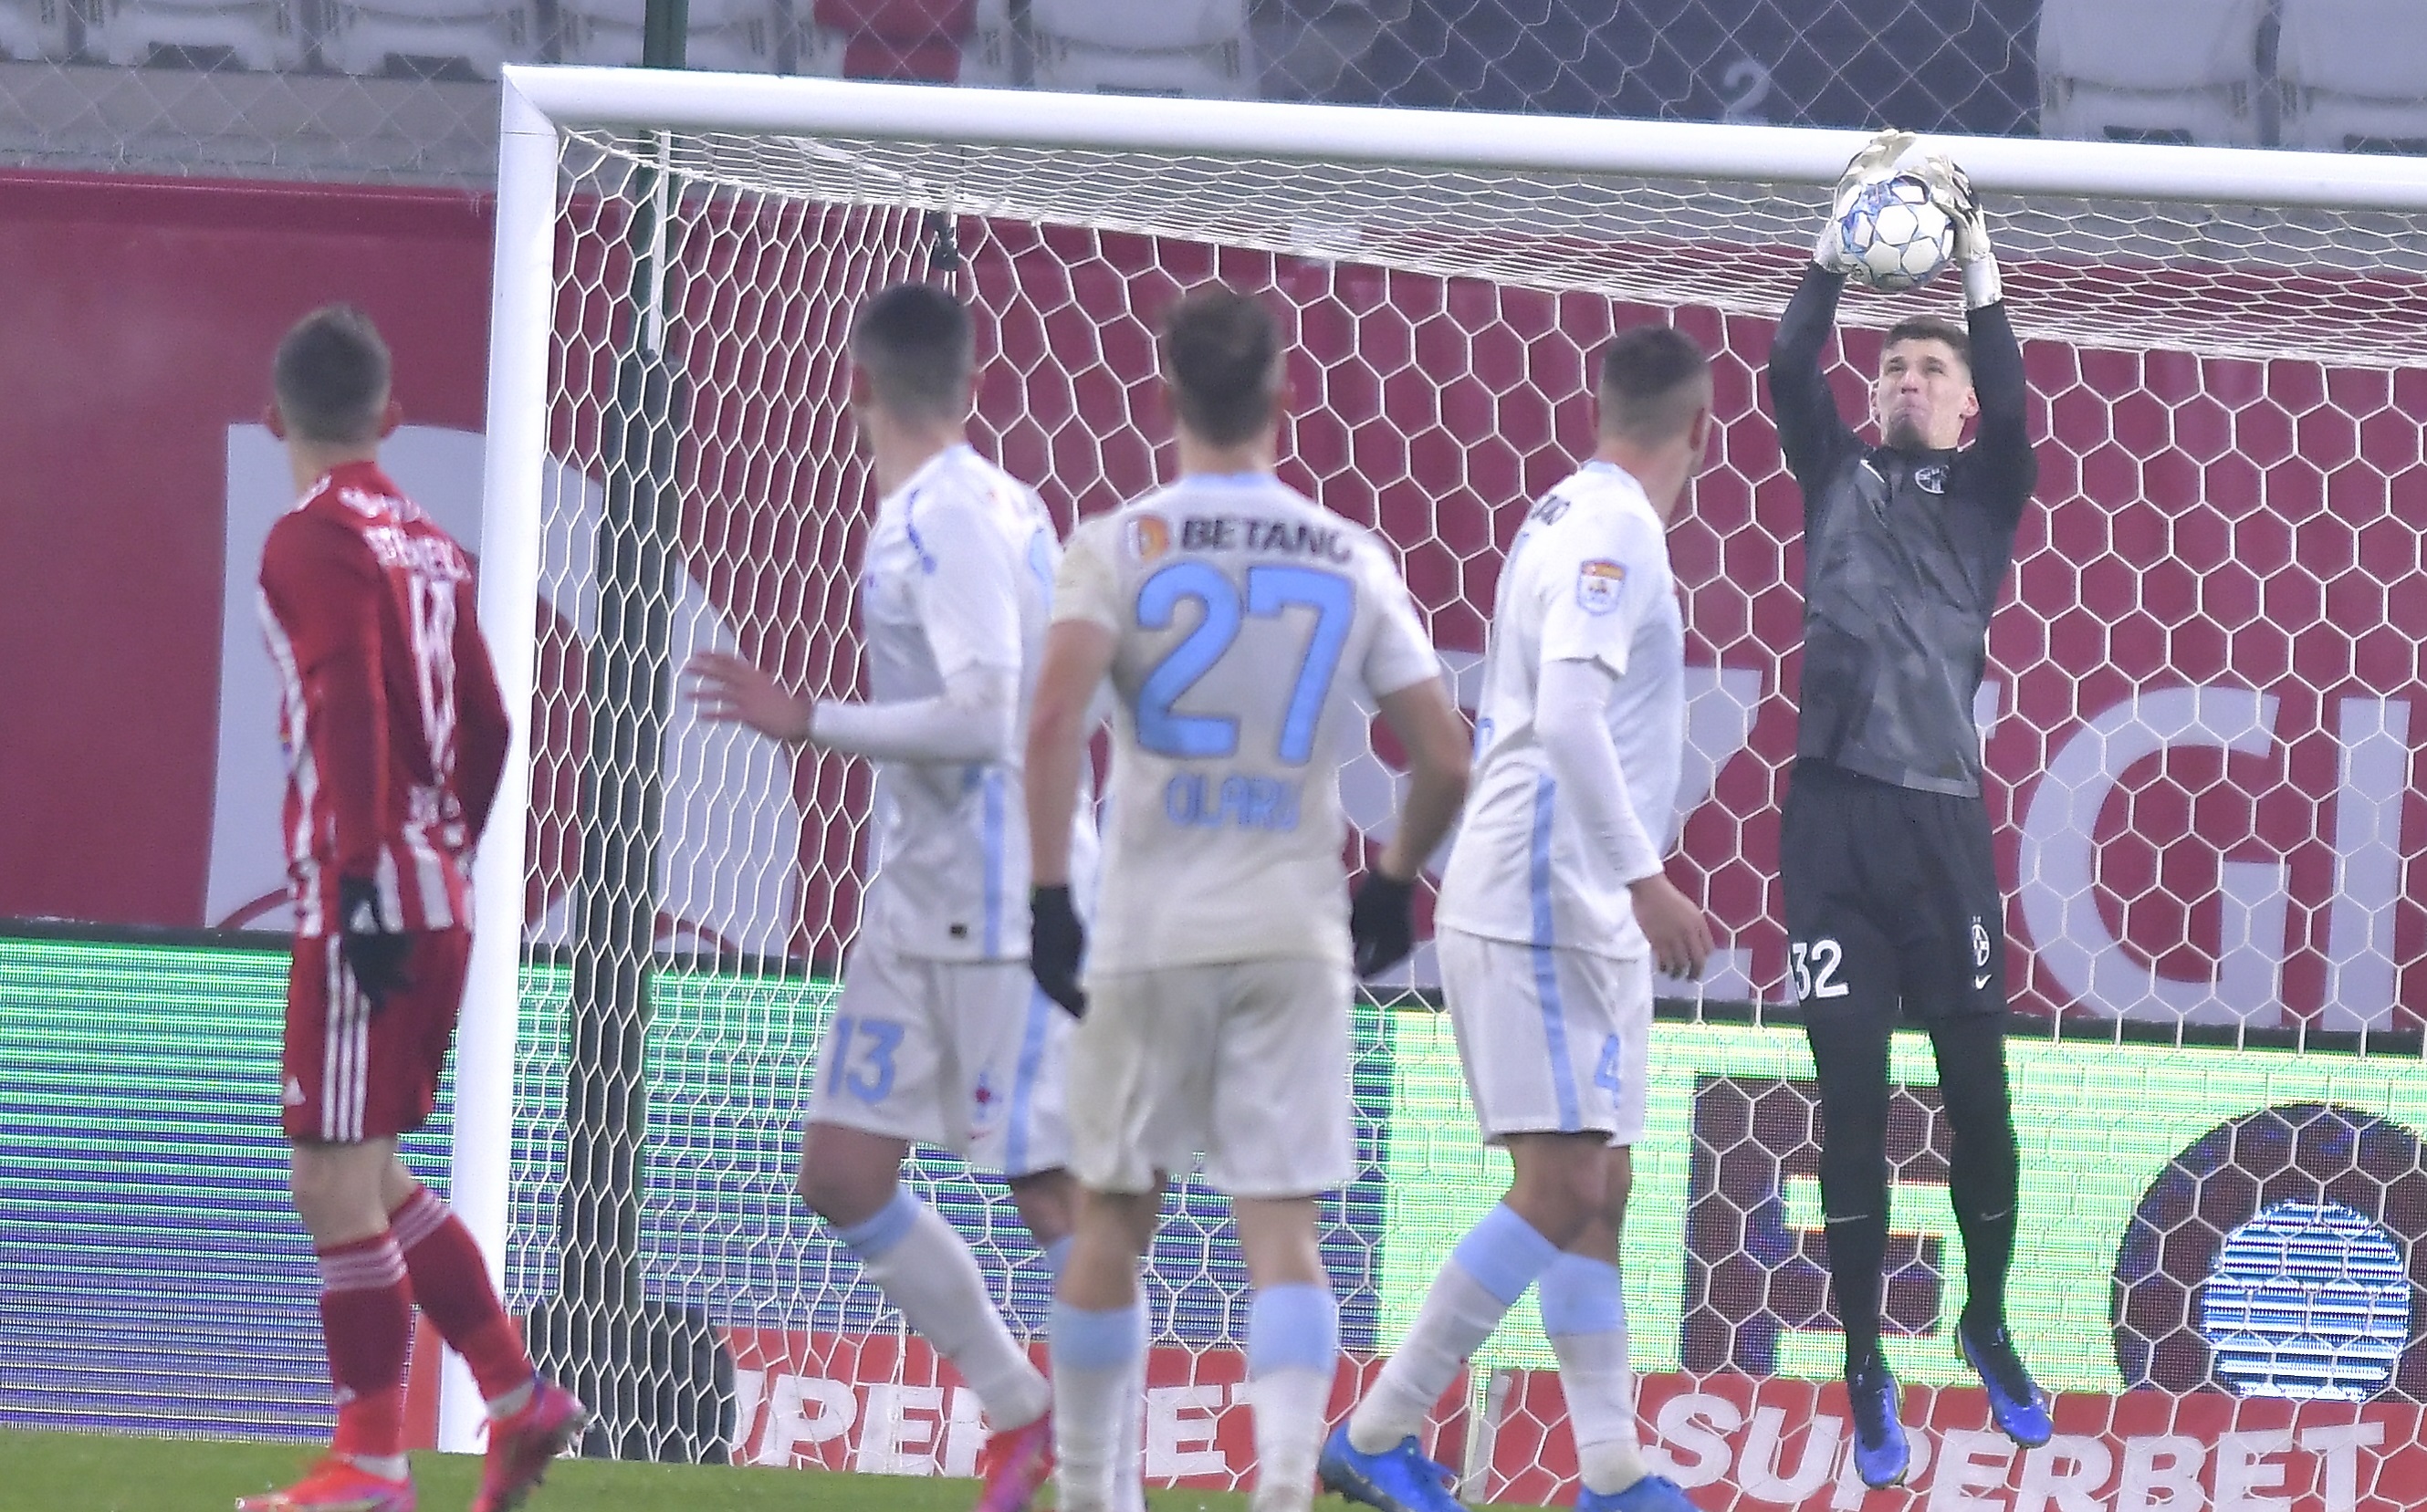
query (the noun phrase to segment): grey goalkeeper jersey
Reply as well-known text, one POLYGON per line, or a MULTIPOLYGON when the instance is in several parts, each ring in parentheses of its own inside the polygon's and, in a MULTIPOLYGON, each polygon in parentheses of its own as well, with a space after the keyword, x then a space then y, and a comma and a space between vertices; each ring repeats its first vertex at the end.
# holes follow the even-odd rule
POLYGON ((1804 499, 1804 636, 1797 755, 1907 789, 1967 796, 1980 793, 1981 754, 1972 708, 1985 670, 1988 624, 2012 561, 2014 537, 2038 473, 2027 432, 2027 394, 2020 348, 2002 302, 1970 311, 1971 370, 1980 412, 1975 444, 1952 450, 1908 450, 1865 444, 1844 421, 1821 372, 1820 353, 1832 328, 1843 279, 1816 267, 1808 269, 1780 322, 1768 368, 1770 395, 1784 457, 1804 499))

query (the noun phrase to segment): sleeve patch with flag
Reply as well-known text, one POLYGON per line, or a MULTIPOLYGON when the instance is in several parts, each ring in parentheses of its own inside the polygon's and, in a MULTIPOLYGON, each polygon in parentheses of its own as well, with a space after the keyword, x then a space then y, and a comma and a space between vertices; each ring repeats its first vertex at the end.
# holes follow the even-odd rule
POLYGON ((1604 614, 1615 610, 1620 605, 1625 576, 1625 568, 1616 561, 1597 559, 1585 561, 1579 569, 1577 594, 1580 607, 1588 613, 1604 614))

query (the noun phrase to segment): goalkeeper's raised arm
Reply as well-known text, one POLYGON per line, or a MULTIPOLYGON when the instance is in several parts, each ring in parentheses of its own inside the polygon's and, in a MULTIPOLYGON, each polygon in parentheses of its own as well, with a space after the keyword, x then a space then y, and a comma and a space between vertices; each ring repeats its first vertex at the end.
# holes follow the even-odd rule
POLYGON ((2036 483, 2037 464, 2028 436, 2028 389, 2021 349, 2003 298, 2001 274, 1983 211, 1964 171, 1944 156, 1931 156, 1920 171, 1955 224, 1955 259, 1961 268, 1970 345, 1971 377, 1979 420, 1971 452, 1991 502, 2019 512, 2036 483))

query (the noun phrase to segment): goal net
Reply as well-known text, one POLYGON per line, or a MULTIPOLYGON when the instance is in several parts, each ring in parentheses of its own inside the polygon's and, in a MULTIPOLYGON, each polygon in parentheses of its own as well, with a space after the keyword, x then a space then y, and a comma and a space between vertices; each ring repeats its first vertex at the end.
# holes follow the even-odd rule
MULTIPOLYGON (((1854 135, 546 71, 508 82, 482 593, 503 675, 533 714, 482 875, 488 933, 464 1037, 514 1069, 463 1091, 458 1190, 505 1238, 509 1292, 549 1354, 606 1398, 600 1448, 904 1473, 969 1474, 983 1432, 974 1406, 791 1195, 799 1114, 870 865, 868 769, 700 724, 672 677, 695 648, 735 648, 811 695, 859 691, 855 581, 873 489, 847 412, 842 337, 862 298, 904 278, 946 283, 976 310, 983 368, 972 441, 1040 491, 1065 528, 1171 475, 1170 428, 1153 386, 1153 322, 1178 291, 1218 277, 1266 300, 1291 341, 1282 477, 1393 543, 1463 702, 1471 703, 1500 554, 1532 500, 1591 448, 1590 363, 1616 330, 1672 320, 1716 354, 1718 441, 1670 535, 1689 637, 1690 731, 1670 874, 1708 902, 1721 946, 1704 984, 1666 984, 1624 1266, 1644 1438, 1655 1463, 1715 1506, 1858 1506, 1821 1262, 1815 1102, 1773 880, 1800 642, 1800 506, 1764 405, 1765 353, 1854 135)), ((1910 1504, 2021 1511, 2424 1505, 2426 1100, 2412 702, 2426 628, 2427 189, 2366 158, 1968 139, 1946 142, 1987 197, 2027 356, 2041 470, 1979 700, 2020 1013, 2011 1058, 2026 1187, 2012 1326, 2058 1406, 2058 1439, 2026 1453, 1995 1434, 1952 1341, 1963 1267, 1946 1199, 1947 1138, 1926 1046, 1897 1045, 1888 1331, 1917 1445, 1910 1504)), ((1497 1197, 1506 1165, 1478 1149, 1425 951, 1357 1010, 1360 1178, 1323 1210, 1353 1374, 1402 1333, 1448 1244, 1497 1197)), ((1245 1271, 1216 1200, 1181 1183, 1148 1266, 1155 1341, 1144 1447, 1150 1482, 1235 1488, 1253 1476, 1243 1382, 1245 1271)), ((1471 1502, 1566 1499, 1575 1465, 1539 1325, 1523 1310, 1473 1364, 1433 1432, 1471 1502)), ((914 1179, 970 1240, 1015 1325, 1039 1341, 1050 1279, 999 1184, 921 1153, 914 1179)), ((1959 308, 1952 278, 1899 297, 1849 291, 1832 377, 1849 415, 1893 319, 1959 308)), ((1384 739, 1343 780, 1361 845, 1387 837, 1395 754, 1384 739)))

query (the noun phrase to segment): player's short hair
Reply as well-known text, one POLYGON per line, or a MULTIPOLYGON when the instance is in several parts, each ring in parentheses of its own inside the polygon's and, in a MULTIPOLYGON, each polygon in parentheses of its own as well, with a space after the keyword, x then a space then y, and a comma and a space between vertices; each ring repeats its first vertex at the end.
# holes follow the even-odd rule
POLYGON ((1969 372, 1970 366, 1970 345, 1967 333, 1962 328, 1941 317, 1930 316, 1917 316, 1901 319, 1888 329, 1883 337, 1881 348, 1882 361, 1887 350, 1901 342, 1917 340, 1938 342, 1949 348, 1969 372))
POLYGON ((390 393, 391 353, 368 316, 352 304, 335 303, 312 311, 289 330, 280 342, 273 362, 273 395, 289 436, 301 441, 355 446, 376 440, 390 393))
POLYGON ((1621 333, 1601 354, 1597 382, 1601 431, 1652 446, 1670 440, 1684 432, 1709 399, 1709 358, 1694 339, 1670 325, 1638 326, 1621 333))
POLYGON ((967 418, 975 357, 973 325, 966 306, 947 289, 922 283, 903 283, 884 289, 864 302, 855 319, 848 344, 852 360, 867 377, 871 394, 881 407, 904 417, 954 421, 967 418))
POLYGON ((1180 420, 1192 434, 1214 446, 1232 445, 1251 438, 1272 420, 1280 376, 1280 335, 1278 323, 1261 301, 1223 285, 1194 290, 1169 307, 1161 322, 1161 363, 1180 420))

